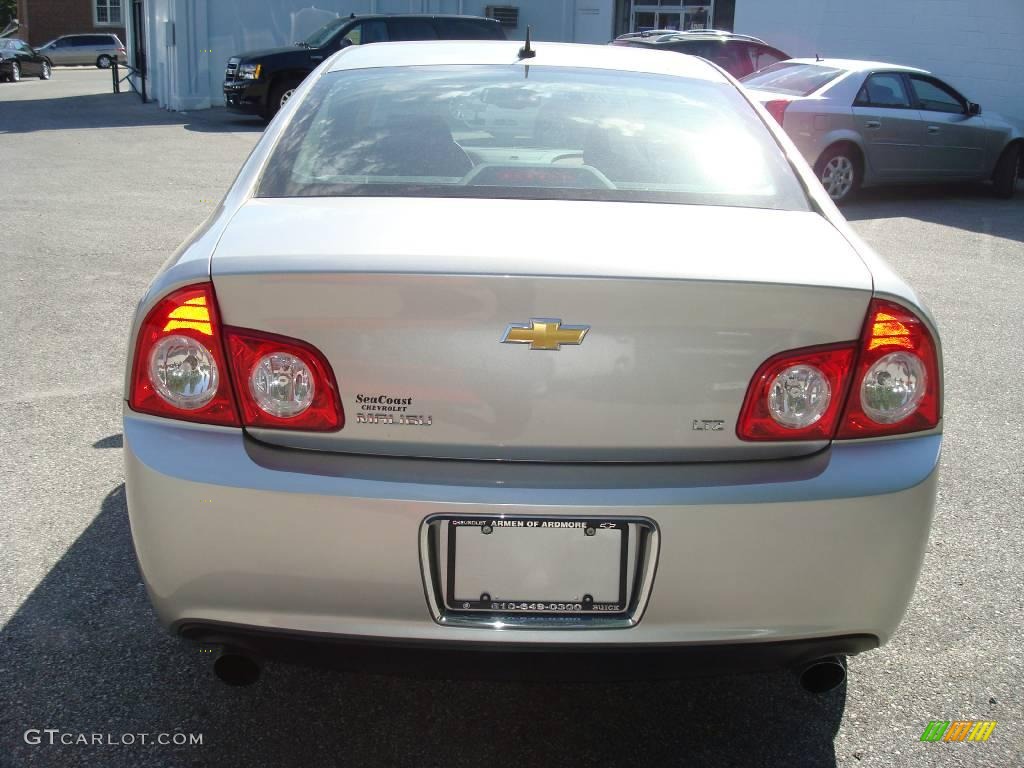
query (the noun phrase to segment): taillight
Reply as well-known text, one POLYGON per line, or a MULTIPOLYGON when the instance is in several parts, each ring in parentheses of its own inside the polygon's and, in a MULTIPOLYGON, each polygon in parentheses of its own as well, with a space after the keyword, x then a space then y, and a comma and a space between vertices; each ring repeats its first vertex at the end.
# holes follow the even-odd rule
POLYGON ((860 341, 787 351, 769 358, 752 378, 737 424, 737 435, 744 440, 792 441, 864 438, 926 430, 937 426, 940 415, 938 358, 934 340, 924 323, 911 311, 895 303, 877 299, 871 301, 860 341))
POLYGON ((939 366, 935 343, 925 324, 909 310, 895 303, 876 299, 871 302, 862 338, 854 379, 854 387, 850 394, 837 438, 861 438, 926 430, 937 426, 940 417, 939 366))
POLYGON ((320 351, 298 340, 246 329, 222 327, 211 283, 204 283, 181 288, 158 301, 140 326, 133 365, 129 403, 133 411, 171 418, 220 425, 265 427, 313 431, 336 431, 344 425, 343 413, 333 372, 320 351))
POLYGON ((737 434, 741 439, 782 441, 797 440, 827 440, 832 439, 844 399, 855 354, 855 345, 851 343, 814 347, 788 351, 774 356, 761 365, 750 384, 737 426, 737 434))
POLYGON ((343 413, 333 372, 321 353, 313 347, 297 340, 251 330, 228 327, 225 331, 235 383, 238 389, 243 421, 248 426, 293 429, 309 431, 336 431, 344 425, 343 413))
POLYGON ((171 418, 214 424, 236 426, 240 424, 229 380, 216 305, 211 284, 205 283, 182 288, 161 299, 149 312, 139 330, 134 358, 129 405, 135 411, 171 418))
POLYGON ((776 120, 780 126, 783 125, 784 115, 787 108, 791 102, 788 100, 782 99, 784 100, 772 100, 764 103, 764 107, 772 116, 776 120))

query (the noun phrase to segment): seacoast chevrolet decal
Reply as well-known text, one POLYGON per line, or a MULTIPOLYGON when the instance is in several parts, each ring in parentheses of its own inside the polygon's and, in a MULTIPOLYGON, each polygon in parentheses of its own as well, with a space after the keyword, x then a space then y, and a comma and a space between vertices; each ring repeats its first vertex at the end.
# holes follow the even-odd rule
POLYGON ((356 394, 356 401, 360 406, 360 410, 364 411, 383 412, 406 412, 412 403, 412 397, 405 398, 393 397, 381 394, 377 395, 372 395, 356 394))
POLYGON ((432 416, 427 414, 413 414, 407 413, 413 405, 413 397, 401 397, 382 394, 366 394, 358 393, 355 399, 359 407, 356 413, 356 424, 372 424, 390 426, 432 426, 432 416))

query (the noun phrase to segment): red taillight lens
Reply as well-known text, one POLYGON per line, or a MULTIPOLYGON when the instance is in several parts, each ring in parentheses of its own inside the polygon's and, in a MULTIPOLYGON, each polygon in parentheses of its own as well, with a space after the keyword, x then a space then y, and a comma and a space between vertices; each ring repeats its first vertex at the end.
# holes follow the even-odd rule
POLYGON ((923 322, 909 310, 895 303, 876 299, 871 302, 861 342, 854 380, 837 438, 861 438, 926 430, 937 426, 940 416, 940 375, 937 351, 931 334, 923 322))
POLYGON ((926 430, 937 426, 940 416, 940 372, 935 342, 926 326, 913 312, 894 302, 872 299, 860 341, 787 351, 770 358, 758 370, 750 384, 737 424, 737 435, 744 440, 790 441, 864 438, 926 430))
POLYGON ((140 327, 136 345, 129 398, 130 407, 135 411, 171 418, 214 424, 236 426, 240 424, 234 402, 224 353, 216 304, 211 285, 207 283, 181 288, 159 301, 148 314, 140 327))
POLYGON ((161 299, 148 314, 139 329, 128 402, 133 411, 171 418, 218 425, 266 427, 314 431, 336 431, 344 425, 343 413, 333 372, 323 355, 310 345, 297 340, 245 329, 222 327, 212 285, 205 283, 182 288, 161 299))
POLYGON ((832 438, 845 397, 855 354, 855 345, 851 343, 806 348, 784 352, 769 359, 759 368, 750 385, 737 425, 739 439, 757 441, 827 440, 832 438))
POLYGON ((764 107, 772 116, 776 120, 780 126, 783 125, 784 115, 787 108, 791 102, 783 99, 784 100, 772 100, 764 103, 764 107))
POLYGON ((330 365, 319 351, 306 343, 293 339, 251 330, 228 327, 225 331, 231 364, 244 424, 248 426, 314 431, 335 431, 342 428, 344 419, 336 382, 330 365))

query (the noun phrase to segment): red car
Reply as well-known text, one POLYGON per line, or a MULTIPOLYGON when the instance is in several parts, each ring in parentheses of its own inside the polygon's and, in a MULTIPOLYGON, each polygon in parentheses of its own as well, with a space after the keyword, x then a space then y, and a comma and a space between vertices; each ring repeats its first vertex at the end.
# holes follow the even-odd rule
POLYGON ((755 37, 716 30, 696 30, 685 32, 624 34, 610 44, 678 52, 701 57, 718 65, 738 79, 781 61, 789 60, 790 56, 755 37))

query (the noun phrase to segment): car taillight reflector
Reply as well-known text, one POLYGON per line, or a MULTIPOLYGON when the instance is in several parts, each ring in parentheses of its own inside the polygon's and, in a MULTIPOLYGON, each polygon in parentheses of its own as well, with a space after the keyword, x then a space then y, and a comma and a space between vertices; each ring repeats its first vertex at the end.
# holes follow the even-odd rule
POLYGON ((741 439, 756 441, 828 440, 832 438, 843 403, 855 354, 855 345, 851 343, 798 349, 777 354, 762 364, 751 382, 737 425, 737 434, 741 439))
POLYGON ((926 430, 937 426, 940 416, 940 374, 937 350, 932 335, 923 322, 911 311, 893 302, 876 299, 871 302, 862 337, 860 350, 854 376, 854 384, 836 437, 841 439, 861 438, 926 430))
POLYGON ((178 289, 157 302, 140 325, 133 362, 129 403, 131 410, 163 417, 218 425, 263 427, 315 431, 336 431, 345 424, 334 373, 319 350, 301 341, 253 330, 222 326, 212 284, 202 283, 178 289))
POLYGON ((134 411, 172 418, 214 424, 236 426, 240 423, 228 379, 216 305, 211 284, 206 283, 183 287, 163 298, 150 310, 139 329, 134 357, 129 404, 134 411))
POLYGON ((787 108, 791 102, 788 100, 783 99, 781 100, 772 100, 764 103, 765 108, 777 122, 780 126, 783 125, 784 115, 787 108))
POLYGON ((907 308, 890 301, 875 299, 870 303, 860 341, 793 350, 777 354, 762 364, 752 379, 737 422, 737 434, 740 439, 784 441, 865 438, 927 430, 937 426, 940 416, 940 374, 936 343, 924 322, 907 308))
POLYGON ((337 431, 344 425, 343 412, 333 371, 319 350, 298 340, 246 329, 227 327, 225 332, 243 423, 248 426, 314 431, 337 431))

